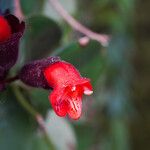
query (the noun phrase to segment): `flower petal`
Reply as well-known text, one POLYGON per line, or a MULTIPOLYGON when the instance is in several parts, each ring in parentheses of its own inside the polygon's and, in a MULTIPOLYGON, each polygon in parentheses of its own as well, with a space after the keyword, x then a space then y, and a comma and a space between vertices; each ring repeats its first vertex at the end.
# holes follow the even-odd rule
POLYGON ((69 105, 68 114, 72 119, 76 120, 80 118, 82 111, 82 102, 80 97, 75 98, 77 99, 72 99, 69 101, 69 105))
POLYGON ((81 78, 78 82, 78 86, 79 84, 81 88, 82 86, 83 92, 86 96, 87 95, 91 95, 93 93, 92 86, 90 82, 90 79, 85 78, 81 78))
POLYGON ((68 104, 66 100, 64 99, 65 97, 64 98, 65 94, 64 96, 64 90, 62 89, 54 89, 53 92, 51 92, 50 96, 49 94, 49 99, 51 103, 54 110, 58 116, 62 117, 66 116, 68 108, 68 104))
POLYGON ((0 16, 0 42, 6 41, 11 35, 12 31, 11 32, 11 27, 6 19, 2 16, 0 16))
POLYGON ((47 67, 44 71, 44 75, 46 79, 49 84, 50 85, 54 87, 58 87, 65 86, 65 87, 69 85, 72 85, 78 82, 76 81, 79 80, 81 77, 79 72, 78 71, 73 65, 63 61, 59 61, 61 62, 58 62, 54 64, 47 67))

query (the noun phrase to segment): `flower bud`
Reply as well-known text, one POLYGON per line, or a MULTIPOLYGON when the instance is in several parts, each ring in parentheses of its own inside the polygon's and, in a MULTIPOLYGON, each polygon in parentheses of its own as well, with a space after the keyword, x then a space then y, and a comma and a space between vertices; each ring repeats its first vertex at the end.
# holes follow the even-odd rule
POLYGON ((44 59, 33 61, 23 66, 19 74, 19 76, 20 80, 24 82, 26 84, 30 86, 36 87, 39 88, 49 89, 51 88, 47 82, 44 76, 44 72, 43 74, 45 68, 50 65, 55 63, 56 62, 60 61, 60 58, 58 57, 49 57, 44 59))
MULTIPOLYGON (((23 22, 20 23, 18 19, 18 18, 13 15, 9 14, 7 14, 3 16, 0 16, 1 20, 0 23, 0 33, 3 33, 1 34, 0 35, 0 64, 1 70, 5 71, 3 72, 8 72, 11 67, 16 63, 18 56, 19 42, 21 37, 22 37, 25 27, 25 23, 23 22), (2 28, 3 30, 2 32, 1 30, 2 28), (12 31, 7 31, 10 30, 12 31)), ((3 76, 1 72, 0 73, 0 77, 4 79, 6 75, 7 74, 3 74, 3 76)))

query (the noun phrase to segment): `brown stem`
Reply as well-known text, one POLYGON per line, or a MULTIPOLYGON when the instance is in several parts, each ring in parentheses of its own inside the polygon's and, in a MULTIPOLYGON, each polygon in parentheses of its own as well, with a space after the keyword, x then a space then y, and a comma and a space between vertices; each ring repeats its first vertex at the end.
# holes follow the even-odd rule
POLYGON ((5 80, 4 79, 4 83, 9 83, 13 82, 17 80, 19 80, 19 76, 17 74, 16 76, 9 78, 5 80))
POLYGON ((99 42, 104 46, 107 46, 109 43, 110 37, 107 35, 103 34, 99 34, 92 31, 83 25, 74 18, 69 14, 68 13, 62 6, 59 2, 58 0, 49 0, 50 3, 55 9, 63 18, 71 27, 77 31, 81 32, 82 33, 91 39, 95 40, 99 42))
POLYGON ((46 129, 45 123, 43 117, 39 114, 37 114, 36 117, 36 121, 38 122, 39 126, 43 133, 44 137, 47 142, 47 143, 51 149, 51 150, 55 150, 55 147, 53 143, 52 143, 48 134, 47 127, 46 129))
POLYGON ((20 0, 14 0, 14 8, 15 6, 14 12, 15 16, 17 16, 20 20, 24 20, 25 18, 25 17, 21 9, 20 2, 20 0))

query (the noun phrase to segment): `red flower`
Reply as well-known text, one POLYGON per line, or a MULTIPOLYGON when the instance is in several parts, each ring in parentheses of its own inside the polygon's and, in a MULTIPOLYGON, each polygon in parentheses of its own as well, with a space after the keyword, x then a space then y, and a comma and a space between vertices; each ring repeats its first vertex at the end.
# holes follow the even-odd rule
POLYGON ((19 74, 19 76, 20 80, 24 82, 26 84, 34 87, 47 89, 51 89, 53 90, 50 95, 49 98, 53 108, 57 115, 62 117, 67 115, 67 114, 73 119, 77 119, 81 116, 82 106, 82 96, 83 94, 87 95, 91 95, 93 93, 92 88, 92 86, 89 79, 81 77, 81 76, 77 69, 72 65, 68 63, 63 61, 58 57, 53 56, 55 57, 49 57, 44 59, 33 61, 23 66, 19 74))
POLYGON ((18 56, 19 43, 20 39, 22 36, 25 28, 25 24, 24 22, 20 22, 18 18, 13 15, 7 12, 1 15, 0 16, 0 69, 0 80, 4 78, 9 70, 14 66, 17 60, 18 56))
POLYGON ((25 28, 25 24, 24 22, 20 22, 18 18, 15 16, 11 14, 10 14, 8 10, 3 13, 2 13, 0 9, 0 91, 2 91, 4 89, 5 85, 3 81, 6 77, 10 69, 14 66, 16 62, 18 57, 19 45, 20 38, 22 37, 25 28))
POLYGON ((8 39, 11 35, 11 28, 7 20, 2 16, 0 16, 0 42, 2 42, 8 39))
POLYGON ((52 93, 50 94, 49 99, 51 103, 53 108, 57 115, 62 117, 67 115, 68 114, 71 118, 76 120, 77 118, 78 120, 81 115, 82 105, 82 97, 83 93, 86 95, 90 95, 93 93, 91 84, 89 79, 81 77, 80 73, 77 70, 74 66, 66 62, 62 61, 60 61, 48 66, 44 71, 44 75, 50 87, 54 88, 53 89, 52 93))

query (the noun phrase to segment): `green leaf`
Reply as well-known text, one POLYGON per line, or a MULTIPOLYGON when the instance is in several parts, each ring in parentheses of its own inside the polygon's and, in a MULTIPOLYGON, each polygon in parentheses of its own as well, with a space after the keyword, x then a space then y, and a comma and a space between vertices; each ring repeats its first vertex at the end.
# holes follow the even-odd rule
POLYGON ((122 119, 114 119, 114 117, 111 121, 111 134, 112 146, 111 144, 112 149, 119 150, 128 150, 129 148, 129 144, 128 146, 129 139, 128 130, 125 124, 125 121, 122 119))
POLYGON ((79 124, 75 126, 75 131, 77 136, 78 142, 78 150, 86 150, 91 148, 89 148, 94 142, 96 133, 95 130, 91 127, 92 126, 79 124))
POLYGON ((5 150, 13 150, 17 149, 24 150, 26 149, 27 143, 29 143, 30 137, 33 130, 34 132, 35 127, 35 123, 24 110, 17 102, 17 101, 10 89, 2 93, 0 93, 0 149, 5 150))
POLYGON ((51 52, 59 43, 61 39, 61 31, 58 25, 52 20, 44 16, 40 15, 39 16, 35 16, 31 17, 26 20, 27 24, 25 36, 24 41, 24 47, 27 60, 30 60, 42 58, 51 52))
POLYGON ((36 127, 37 129, 37 125, 35 122, 35 118, 30 117, 29 115, 22 107, 18 102, 15 97, 13 91, 12 93, 11 89, 8 89, 8 90, 2 93, 0 93, 0 149, 3 150, 19 150, 17 149, 24 150, 49 150, 48 144, 46 142, 43 135, 38 133, 36 127))
POLYGON ((101 74, 104 67, 104 59, 101 52, 102 47, 101 47, 99 43, 95 41, 91 41, 87 46, 80 46, 78 42, 71 43, 71 44, 64 48, 58 50, 53 54, 55 54, 59 55, 62 59, 71 63, 77 67, 83 76, 90 78, 93 84, 94 85, 95 85, 97 81, 101 74))
POLYGON ((24 14, 27 15, 35 14, 36 13, 37 14, 38 12, 38 14, 42 11, 44 3, 45 0, 20 0, 21 8, 24 14))
POLYGON ((32 98, 31 99, 33 105, 37 108, 38 112, 39 112, 44 115, 46 114, 48 109, 51 108, 51 105, 48 98, 50 92, 46 90, 42 89, 34 88, 30 91, 32 92, 30 93, 32 98))
POLYGON ((30 139, 30 141, 26 147, 27 147, 26 150, 50 150, 49 146, 48 145, 44 139, 43 136, 42 136, 38 133, 39 134, 36 133, 32 135, 30 139))

